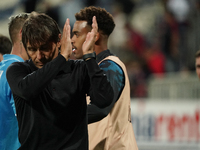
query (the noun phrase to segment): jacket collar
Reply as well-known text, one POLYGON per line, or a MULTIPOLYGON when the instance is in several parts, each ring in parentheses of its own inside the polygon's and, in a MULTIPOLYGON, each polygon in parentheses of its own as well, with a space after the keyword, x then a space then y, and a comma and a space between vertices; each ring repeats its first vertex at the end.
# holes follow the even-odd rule
POLYGON ((97 63, 98 63, 105 58, 111 55, 113 55, 108 48, 107 50, 105 50, 100 53, 96 56, 96 59, 97 63))

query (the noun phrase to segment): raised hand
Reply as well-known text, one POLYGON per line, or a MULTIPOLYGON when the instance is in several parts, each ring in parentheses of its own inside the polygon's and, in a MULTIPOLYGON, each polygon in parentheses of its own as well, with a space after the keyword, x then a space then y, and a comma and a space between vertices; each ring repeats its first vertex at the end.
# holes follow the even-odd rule
POLYGON ((70 25, 70 21, 67 17, 67 19, 64 26, 63 31, 63 33, 61 41, 61 50, 60 54, 64 56, 66 59, 67 61, 68 59, 72 53, 72 48, 70 34, 71 30, 70 25))
POLYGON ((89 33, 87 34, 85 42, 84 42, 82 47, 83 53, 83 55, 90 53, 93 53, 94 51, 94 45, 96 41, 96 36, 98 29, 97 21, 96 20, 96 16, 93 16, 93 21, 92 28, 91 32, 87 32, 89 33))

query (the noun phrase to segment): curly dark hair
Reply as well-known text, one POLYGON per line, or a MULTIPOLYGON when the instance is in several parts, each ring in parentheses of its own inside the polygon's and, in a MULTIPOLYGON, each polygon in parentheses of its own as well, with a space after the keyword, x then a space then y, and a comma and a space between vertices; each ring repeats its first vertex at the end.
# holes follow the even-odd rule
POLYGON ((86 8, 80 10, 80 12, 76 13, 75 16, 76 20, 79 21, 87 21, 87 24, 90 26, 92 26, 92 20, 93 16, 96 16, 97 21, 98 25, 98 30, 104 32, 102 33, 108 36, 111 34, 114 29, 115 25, 114 20, 112 15, 103 8, 99 7, 91 6, 88 7, 84 7, 86 8))
POLYGON ((26 50, 26 44, 29 42, 31 46, 36 47, 41 44, 43 44, 47 42, 52 42, 57 43, 60 39, 59 40, 59 35, 61 32, 58 25, 55 20, 54 20, 49 16, 43 13, 33 12, 32 12, 29 17, 24 24, 24 25, 22 29, 22 41, 26 50))

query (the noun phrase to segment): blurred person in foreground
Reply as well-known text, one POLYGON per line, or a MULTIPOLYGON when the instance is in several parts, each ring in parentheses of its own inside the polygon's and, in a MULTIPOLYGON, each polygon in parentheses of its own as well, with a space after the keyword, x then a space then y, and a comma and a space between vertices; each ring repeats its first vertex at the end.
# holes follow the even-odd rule
POLYGON ((9 66, 6 73, 7 79, 12 91, 16 107, 17 118, 19 126, 19 140, 21 144, 20 150, 88 150, 87 110, 86 94, 89 94, 93 103, 101 108, 110 105, 113 98, 113 90, 104 73, 99 67, 95 60, 94 49, 94 43, 98 27, 95 17, 91 18, 93 21, 91 32, 88 33, 82 48, 84 60, 70 60, 69 58, 72 52, 72 48, 70 36, 70 24, 69 19, 67 19, 63 29, 62 39, 58 25, 55 20, 43 13, 32 12, 29 18, 25 23, 22 29, 22 41, 30 59, 24 62, 16 62, 9 66), (90 88, 94 89, 91 92, 90 88))
POLYGON ((195 55, 195 63, 196 73, 200 81, 200 50, 198 50, 195 55))
POLYGON ((12 48, 12 44, 10 40, 7 36, 1 35, 0 36, 0 63, 3 59, 3 55, 6 54, 10 54, 12 48))
POLYGON ((89 6, 91 7, 86 7, 79 12, 75 14, 76 21, 74 24, 72 32, 73 34, 72 39, 72 43, 73 53, 76 59, 81 59, 83 56, 82 49, 82 45, 83 45, 88 32, 90 32, 92 28, 92 24, 91 20, 93 16, 96 16, 98 27, 97 37, 95 41, 95 45, 94 49, 96 53, 97 57, 97 61, 101 69, 103 69, 109 80, 114 91, 114 98, 109 106, 98 108, 91 100, 88 105, 88 114, 89 146, 89 150, 100 150, 98 149, 107 150, 136 150, 138 149, 133 130, 133 127, 131 121, 130 94, 130 89, 129 80, 127 74, 126 68, 119 58, 113 55, 110 51, 107 46, 109 36, 112 32, 115 26, 115 24, 112 15, 104 9, 99 7, 89 6))
POLYGON ((28 17, 28 14, 24 13, 22 13, 15 16, 13 16, 9 17, 10 21, 8 25, 9 33, 12 42, 11 46, 11 50, 12 48, 11 54, 7 54, 3 55, 3 59, 0 63, 0 150, 15 150, 19 148, 20 144, 18 138, 18 124, 17 119, 15 115, 16 114, 15 105, 12 93, 6 78, 6 71, 9 65, 13 63, 14 62, 23 62, 23 61, 28 59, 28 56, 21 41, 21 30, 23 25, 25 21, 28 17))

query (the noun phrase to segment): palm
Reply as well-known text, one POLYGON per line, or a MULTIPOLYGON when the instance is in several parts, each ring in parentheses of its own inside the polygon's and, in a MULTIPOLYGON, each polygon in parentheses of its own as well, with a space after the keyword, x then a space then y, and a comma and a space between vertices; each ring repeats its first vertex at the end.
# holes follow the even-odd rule
POLYGON ((96 20, 96 18, 94 15, 93 20, 92 28, 91 32, 88 32, 86 39, 82 46, 83 52, 83 54, 92 53, 94 50, 94 45, 96 40, 96 36, 98 28, 96 20))
POLYGON ((61 41, 61 53, 65 58, 69 58, 72 52, 72 48, 70 36, 70 28, 69 19, 67 19, 65 25, 64 24, 63 35, 61 41))

